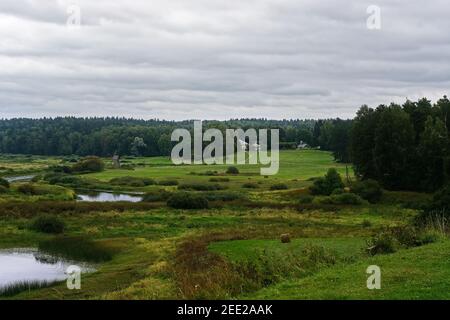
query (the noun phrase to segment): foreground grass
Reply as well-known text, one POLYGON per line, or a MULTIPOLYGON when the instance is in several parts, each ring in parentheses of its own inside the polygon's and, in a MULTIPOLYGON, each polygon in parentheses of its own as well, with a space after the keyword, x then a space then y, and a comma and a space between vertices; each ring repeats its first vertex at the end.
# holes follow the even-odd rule
POLYGON ((450 299, 450 240, 442 242, 400 251, 393 254, 371 257, 349 265, 332 267, 306 278, 288 280, 243 297, 253 299, 450 299), (368 290, 366 286, 367 277, 366 270, 369 265, 378 265, 381 269, 381 290, 368 290))

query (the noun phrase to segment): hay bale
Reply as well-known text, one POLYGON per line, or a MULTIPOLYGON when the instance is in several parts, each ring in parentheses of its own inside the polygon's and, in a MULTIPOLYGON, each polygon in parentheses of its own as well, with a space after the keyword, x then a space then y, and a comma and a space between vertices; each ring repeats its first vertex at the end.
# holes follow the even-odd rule
POLYGON ((282 234, 280 237, 282 243, 289 243, 291 242, 290 235, 288 234, 282 234))

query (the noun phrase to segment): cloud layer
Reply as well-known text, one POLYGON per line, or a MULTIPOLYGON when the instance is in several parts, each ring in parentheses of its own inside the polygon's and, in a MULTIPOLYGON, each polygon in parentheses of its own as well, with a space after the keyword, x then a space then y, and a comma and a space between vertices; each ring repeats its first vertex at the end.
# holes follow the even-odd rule
POLYGON ((422 1, 378 0, 367 2, 359 0, 335 1, 299 0, 249 0, 245 1, 205 0, 135 0, 131 1, 89 0, 2 0, 0 4, 0 117, 35 117, 64 115, 87 116, 123 116, 141 118, 180 119, 222 119, 246 117, 295 118, 353 117, 360 104, 375 105, 392 101, 402 102, 406 97, 414 99, 424 96, 435 99, 449 92, 450 76, 450 20, 448 16, 450 5, 446 0, 430 0, 425 7, 422 1), (381 30, 370 30, 366 28, 367 7, 374 4, 381 8, 381 30), (77 28, 67 26, 68 8, 74 4, 81 9, 81 26, 77 28))

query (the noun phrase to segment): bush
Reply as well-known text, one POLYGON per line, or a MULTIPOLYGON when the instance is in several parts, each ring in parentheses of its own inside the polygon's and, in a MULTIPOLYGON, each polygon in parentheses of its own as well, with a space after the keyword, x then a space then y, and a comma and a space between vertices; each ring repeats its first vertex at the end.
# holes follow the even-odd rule
POLYGON ((309 204, 313 202, 314 198, 313 196, 309 195, 302 195, 301 197, 300 195, 299 202, 301 204, 309 204))
POLYGON ((180 183, 176 180, 174 179, 171 179, 167 180, 163 180, 158 182, 158 185, 165 186, 175 186, 179 184, 180 183))
POLYGON ((29 183, 25 183, 27 184, 22 184, 18 186, 17 191, 23 194, 30 195, 37 195, 38 193, 38 191, 35 187, 35 186, 29 183))
POLYGON ((83 159, 72 166, 72 171, 77 172, 82 172, 86 173, 91 172, 100 172, 104 170, 105 165, 103 161, 99 157, 91 156, 83 159))
POLYGON ((109 182, 113 185, 127 186, 136 187, 142 187, 155 184, 155 181, 149 178, 141 178, 126 176, 122 177, 120 177, 111 179, 109 182))
POLYGON ((223 177, 212 177, 214 178, 210 178, 209 181, 212 182, 229 182, 230 180, 229 178, 223 177))
POLYGON ((60 219, 54 216, 41 216, 39 217, 38 217, 32 222, 31 227, 32 230, 45 233, 54 234, 59 234, 64 232, 65 228, 65 222, 60 219))
POLYGON ((352 184, 351 188, 351 192, 352 192, 358 195, 362 198, 370 202, 371 203, 375 203, 379 202, 383 194, 382 189, 380 185, 377 181, 371 179, 367 179, 369 180, 358 181, 352 184))
POLYGON ((246 184, 245 182, 242 186, 242 188, 244 188, 255 189, 259 187, 256 183, 248 182, 246 184))
MULTIPOLYGON (((430 209, 450 209, 450 184, 449 184, 444 187, 436 192, 433 196, 432 202, 430 208, 430 209)), ((449 212, 449 210, 445 211, 449 212)))
POLYGON ((270 187, 270 190, 287 190, 288 188, 288 186, 286 184, 282 183, 277 183, 279 184, 275 184, 270 187))
POLYGON ((3 194, 8 192, 8 189, 2 185, 0 185, 0 194, 3 194))
POLYGON ((332 195, 339 195, 345 193, 345 190, 341 188, 337 188, 339 189, 334 189, 331 194, 332 195))
POLYGON ((314 180, 313 186, 310 187, 310 190, 313 195, 330 195, 336 189, 343 189, 344 185, 340 176, 336 169, 330 168, 327 173, 323 178, 319 178, 314 180))
POLYGON ((9 188, 10 186, 9 180, 8 182, 6 179, 2 178, 0 178, 0 186, 3 186, 5 188, 9 188))
POLYGON ((207 192, 203 194, 207 199, 209 201, 232 201, 243 198, 242 194, 238 192, 207 192))
POLYGON ((206 209, 209 207, 209 203, 206 197, 200 195, 187 192, 180 192, 174 194, 168 199, 167 204, 170 207, 178 209, 206 209))
POLYGON ((384 231, 372 237, 368 242, 367 252, 371 255, 383 254, 392 253, 396 252, 399 246, 399 244, 397 240, 390 232, 384 231))
POLYGON ((213 191, 222 190, 226 189, 226 187, 219 184, 181 184, 183 185, 179 185, 178 188, 180 190, 186 190, 205 191, 213 191))
POLYGON ((227 168, 226 173, 229 174, 239 174, 239 171, 237 167, 231 166, 227 168))
POLYGON ((169 197, 170 197, 172 193, 167 191, 163 189, 157 189, 159 190, 155 190, 147 192, 143 197, 142 201, 147 202, 158 202, 167 201, 169 197))
POLYGON ((313 203, 318 204, 324 204, 345 205, 360 205, 365 203, 367 202, 358 196, 358 195, 350 193, 345 193, 341 194, 335 195, 320 197, 314 198, 313 203))

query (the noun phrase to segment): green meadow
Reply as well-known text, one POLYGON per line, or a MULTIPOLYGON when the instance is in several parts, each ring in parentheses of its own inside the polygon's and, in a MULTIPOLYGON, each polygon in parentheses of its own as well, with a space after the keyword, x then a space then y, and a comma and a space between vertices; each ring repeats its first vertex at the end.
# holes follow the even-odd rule
POLYGON ((0 193, 0 248, 39 248, 61 256, 95 262, 96 272, 82 275, 82 290, 68 290, 64 281, 24 291, 19 288, 9 295, 0 295, 1 299, 312 299, 448 299, 450 290, 450 242, 445 230, 425 229, 414 245, 398 245, 392 253, 369 254, 372 237, 387 228, 409 228, 421 210, 415 203, 428 201, 432 195, 412 192, 384 192, 379 203, 328 203, 322 197, 311 195, 309 189, 315 179, 324 176, 330 168, 336 168, 347 186, 355 180, 350 165, 336 163, 329 152, 314 150, 293 150, 280 152, 280 170, 276 176, 261 176, 257 165, 237 165, 238 174, 227 174, 228 165, 190 165, 174 166, 167 157, 127 157, 122 160, 123 169, 112 168, 110 159, 103 159, 107 166, 101 172, 63 176, 55 180, 46 176, 54 166, 70 164, 66 158, 50 157, 0 156, 3 177, 32 173, 38 176, 30 182, 13 182, 0 193), (75 200, 81 189, 147 193, 154 196, 149 200, 136 203, 124 202, 106 202, 90 203, 75 200), (166 195, 170 196, 180 193, 208 198, 208 207, 200 209, 179 209, 168 206, 166 195), (368 290, 366 268, 377 264, 381 269, 381 290, 368 290), (61 233, 43 232, 38 223, 44 218, 51 222, 53 228, 61 227, 61 233), (290 241, 282 243, 282 235, 288 235, 290 241), (148 179, 149 183, 137 184, 139 179, 148 179))

